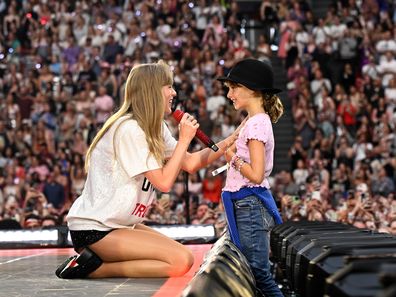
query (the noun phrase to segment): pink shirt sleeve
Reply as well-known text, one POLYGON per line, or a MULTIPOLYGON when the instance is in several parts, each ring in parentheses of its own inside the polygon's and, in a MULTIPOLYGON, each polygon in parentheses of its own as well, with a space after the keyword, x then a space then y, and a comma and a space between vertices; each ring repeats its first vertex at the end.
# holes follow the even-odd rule
POLYGON ((262 141, 264 144, 268 142, 269 134, 269 132, 271 132, 270 122, 263 117, 267 116, 263 114, 262 116, 260 115, 254 117, 249 120, 246 124, 243 135, 243 139, 245 143, 252 139, 262 141))

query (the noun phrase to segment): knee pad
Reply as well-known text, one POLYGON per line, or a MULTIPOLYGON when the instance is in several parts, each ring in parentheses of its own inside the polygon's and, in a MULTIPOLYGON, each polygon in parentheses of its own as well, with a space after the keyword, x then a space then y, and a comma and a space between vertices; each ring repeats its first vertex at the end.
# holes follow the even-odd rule
POLYGON ((68 259, 58 267, 55 273, 59 278, 69 279, 80 278, 85 278, 91 273, 100 267, 103 262, 100 257, 93 252, 93 251, 86 247, 82 252, 78 255, 73 256, 68 259))

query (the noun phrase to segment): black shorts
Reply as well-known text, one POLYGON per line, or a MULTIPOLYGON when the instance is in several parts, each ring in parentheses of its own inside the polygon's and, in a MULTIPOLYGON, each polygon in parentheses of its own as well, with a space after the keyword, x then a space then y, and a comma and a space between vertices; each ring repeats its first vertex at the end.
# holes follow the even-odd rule
POLYGON ((78 252, 82 249, 88 246, 97 242, 103 238, 108 234, 114 230, 107 231, 89 230, 82 230, 76 231, 70 230, 70 234, 74 249, 78 252))

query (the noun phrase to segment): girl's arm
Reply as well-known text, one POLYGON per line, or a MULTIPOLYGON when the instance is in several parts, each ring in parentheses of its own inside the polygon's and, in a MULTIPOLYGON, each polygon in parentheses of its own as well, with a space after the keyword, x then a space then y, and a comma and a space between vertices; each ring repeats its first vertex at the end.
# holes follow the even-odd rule
POLYGON ((257 184, 261 184, 265 177, 265 145, 262 141, 251 139, 248 143, 249 153, 251 162, 249 164, 241 159, 235 159, 235 148, 226 151, 225 156, 228 163, 232 161, 236 167, 244 177, 248 178, 251 182, 257 184))
POLYGON ((240 172, 243 176, 247 178, 253 183, 257 184, 261 184, 265 177, 265 145, 262 141, 251 139, 248 143, 249 152, 250 158, 250 163, 244 162, 240 165, 236 163, 236 166, 240 166, 240 172))

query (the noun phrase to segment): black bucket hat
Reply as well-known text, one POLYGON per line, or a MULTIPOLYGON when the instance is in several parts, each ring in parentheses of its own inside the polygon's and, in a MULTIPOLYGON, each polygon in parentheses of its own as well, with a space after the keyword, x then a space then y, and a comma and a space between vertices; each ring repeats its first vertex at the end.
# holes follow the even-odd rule
POLYGON ((274 81, 274 77, 272 67, 267 63, 256 59, 248 58, 250 59, 245 59, 238 62, 234 65, 226 76, 219 77, 216 79, 223 82, 228 81, 240 84, 250 89, 274 94, 282 92, 282 90, 273 87, 274 81))

